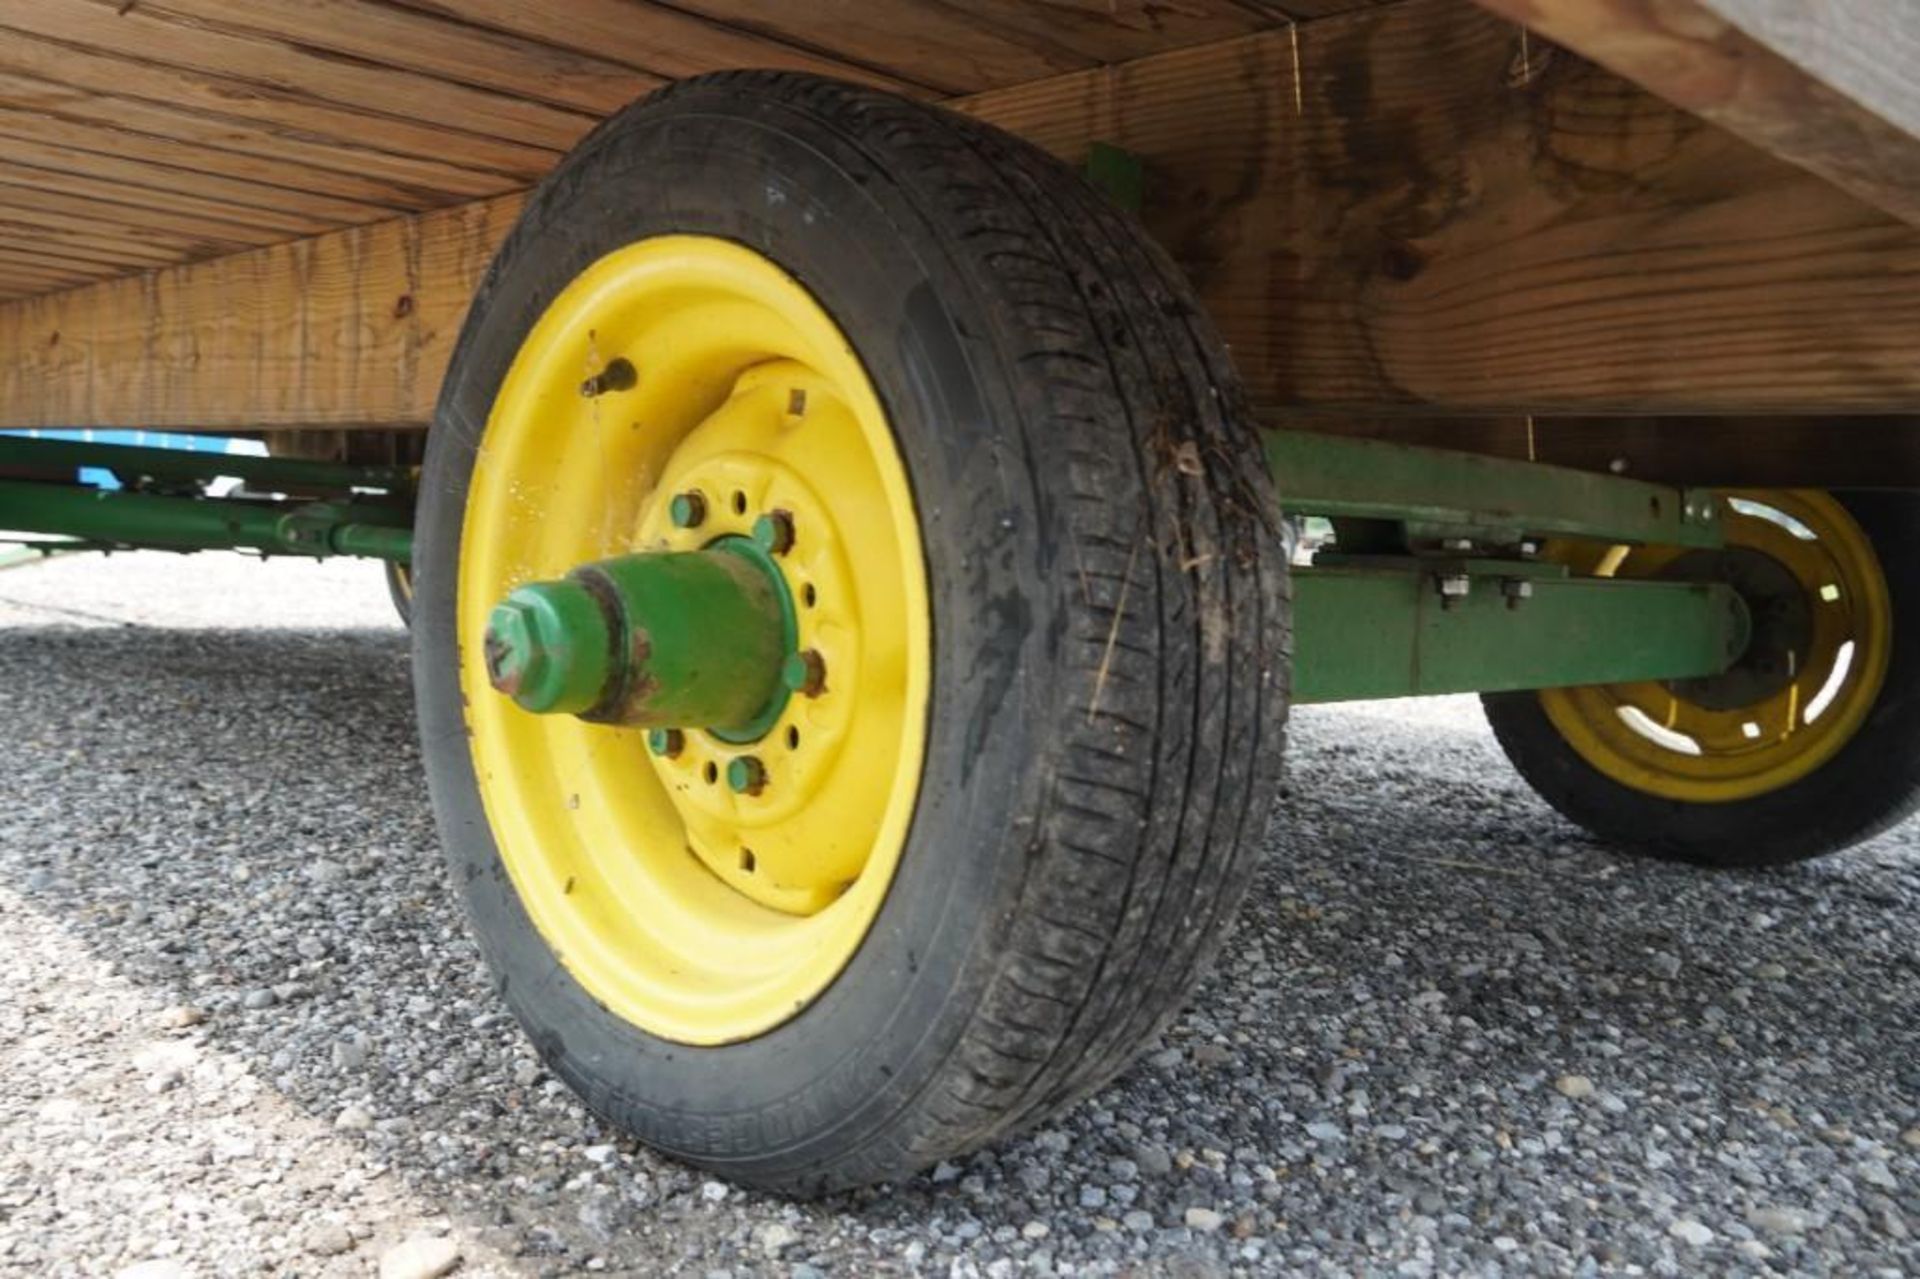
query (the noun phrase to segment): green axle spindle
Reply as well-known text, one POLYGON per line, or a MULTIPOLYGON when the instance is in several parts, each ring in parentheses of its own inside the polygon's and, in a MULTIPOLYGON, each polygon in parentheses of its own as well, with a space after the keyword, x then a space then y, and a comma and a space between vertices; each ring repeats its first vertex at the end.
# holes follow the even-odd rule
POLYGON ((517 588, 492 612, 484 642, 491 684, 534 713, 568 713, 597 722, 653 729, 707 728, 736 739, 765 731, 787 700, 782 666, 793 646, 794 623, 785 585, 765 554, 744 539, 727 539, 701 551, 639 553, 583 565, 563 579, 530 583, 517 588))

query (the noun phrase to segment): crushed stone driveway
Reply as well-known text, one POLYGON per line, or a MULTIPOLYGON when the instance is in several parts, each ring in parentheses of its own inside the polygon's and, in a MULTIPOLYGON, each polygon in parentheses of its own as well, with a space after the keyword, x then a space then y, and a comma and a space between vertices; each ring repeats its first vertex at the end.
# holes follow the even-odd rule
POLYGON ((599 1125, 539 1065, 490 992, 440 865, 413 734, 406 644, 374 566, 127 554, 0 569, 0 728, 6 744, 0 826, 0 920, 7 976, 0 988, 0 1273, 44 1276, 681 1274, 1149 1274, 1920 1273, 1920 827, 1910 825, 1847 855, 1771 874, 1719 875, 1638 861, 1598 847, 1539 803, 1504 763, 1469 699, 1309 709, 1296 715, 1291 789, 1239 928, 1188 1012, 1121 1082, 1040 1130, 902 1184, 806 1205, 743 1192, 661 1159, 599 1125))

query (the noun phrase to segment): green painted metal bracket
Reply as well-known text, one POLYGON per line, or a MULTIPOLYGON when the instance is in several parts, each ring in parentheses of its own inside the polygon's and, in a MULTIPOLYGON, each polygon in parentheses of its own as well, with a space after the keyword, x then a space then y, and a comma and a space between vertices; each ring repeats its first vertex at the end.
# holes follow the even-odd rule
POLYGON ((363 466, 301 459, 212 453, 0 434, 0 474, 66 475, 82 467, 105 469, 130 488, 148 480, 198 482, 235 476, 252 488, 272 492, 327 493, 364 490, 400 493, 413 489, 415 476, 410 468, 395 466, 363 466))
POLYGON ((1108 143, 1096 141, 1090 145, 1084 170, 1086 180, 1118 207, 1137 214, 1143 209, 1145 193, 1145 163, 1138 154, 1108 143))
POLYGON ((1560 536, 1602 540, 1619 544, 1663 544, 1716 549, 1723 544, 1719 503, 1711 491, 1675 488, 1601 474, 1509 459, 1307 432, 1270 430, 1263 433, 1266 454, 1286 513, 1399 521, 1437 533, 1456 533, 1508 546, 1526 537, 1560 536))
POLYGON ((1699 677, 1722 673, 1748 643, 1750 619, 1740 596, 1722 584, 1580 578, 1452 577, 1426 572, 1315 568, 1295 570, 1295 703, 1307 703, 1699 677))
POLYGON ((0 479, 0 530, 21 533, 62 535, 96 547, 180 550, 235 549, 315 557, 342 555, 406 562, 411 558, 411 512, 408 506, 379 502, 299 503, 110 491, 75 485, 0 479))

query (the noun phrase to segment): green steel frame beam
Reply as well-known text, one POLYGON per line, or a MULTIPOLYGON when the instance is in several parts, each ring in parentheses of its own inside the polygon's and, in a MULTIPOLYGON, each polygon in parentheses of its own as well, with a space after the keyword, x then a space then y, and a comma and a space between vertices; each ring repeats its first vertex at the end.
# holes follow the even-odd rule
POLYGON ((130 487, 143 480, 198 482, 235 476, 251 487, 269 491, 298 493, 373 490, 395 493, 410 491, 415 483, 412 469, 399 466, 364 466, 291 458, 223 454, 0 434, 0 475, 69 473, 83 467, 108 470, 130 487))
POLYGON ((330 503, 293 503, 102 490, 79 485, 0 480, 0 531, 63 535, 93 546, 177 550, 236 549, 305 556, 345 555, 408 562, 411 554, 411 507, 356 502, 330 503))
POLYGON ((347 555, 403 562, 410 561, 414 472, 403 466, 362 466, 298 459, 223 454, 0 434, 0 533, 52 535, 73 539, 63 549, 151 548, 179 551, 230 549, 316 557, 347 555), (113 473, 125 487, 107 491, 76 482, 80 468, 99 468, 113 473), (221 477, 235 477, 257 492, 219 497, 207 495, 205 485, 221 477))
POLYGON ((1316 433, 1270 430, 1263 433, 1266 453, 1286 514, 1377 519, 1440 527, 1509 543, 1526 536, 1578 537, 1624 544, 1656 544, 1716 548, 1723 544, 1717 500, 1710 491, 1674 488, 1612 476, 1509 459, 1316 433))
POLYGON ((1722 673, 1748 643, 1750 620, 1740 597, 1723 584, 1572 578, 1456 578, 1467 593, 1444 595, 1433 572, 1301 568, 1294 573, 1295 626, 1294 700, 1296 704, 1698 677, 1722 673))

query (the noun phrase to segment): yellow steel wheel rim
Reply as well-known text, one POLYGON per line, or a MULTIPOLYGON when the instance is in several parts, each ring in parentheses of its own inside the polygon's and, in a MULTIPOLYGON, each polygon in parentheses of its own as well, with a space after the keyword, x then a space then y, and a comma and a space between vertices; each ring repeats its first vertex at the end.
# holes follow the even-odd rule
MULTIPOLYGON (((1747 705, 1711 707, 1689 697, 1685 686, 1652 682, 1547 690, 1539 694, 1544 712, 1569 745, 1591 766, 1623 785, 1659 797, 1695 803, 1723 803, 1749 799, 1789 786, 1831 760, 1864 723, 1884 683, 1890 651, 1891 613, 1885 577, 1870 541, 1846 509, 1825 493, 1795 490, 1729 492, 1724 508, 1728 546, 1760 552, 1786 570, 1804 593, 1811 624, 1802 651, 1795 651, 1779 686, 1747 705)), ((1581 555, 1623 577, 1656 577, 1682 554, 1671 548, 1588 548, 1581 555)))
POLYGON ((535 324, 501 386, 477 453, 464 519, 457 591, 461 673, 476 781, 502 861, 536 928, 575 979, 614 1014, 662 1038, 700 1046, 740 1041, 777 1027, 823 993, 859 949, 875 920, 902 856, 920 782, 930 678, 930 623, 924 563, 911 491, 886 414, 847 338, 805 288, 769 260, 731 241, 663 235, 609 253, 575 277, 535 324), (750 532, 758 516, 777 510, 791 518, 793 546, 774 560, 795 602, 799 648, 820 654, 827 679, 814 695, 795 694, 761 740, 730 744, 696 728, 671 758, 653 753, 644 732, 525 712, 489 686, 481 645, 490 608, 518 584, 557 577, 585 562, 639 550, 689 549, 750 532), (632 388, 588 397, 582 384, 620 357, 638 371, 632 388), (756 795, 733 791, 726 766, 742 754, 761 760, 767 783, 756 795), (700 525, 678 528, 668 513, 673 495, 696 490, 706 499, 700 525))

